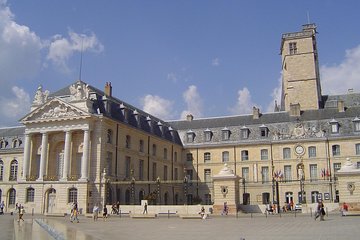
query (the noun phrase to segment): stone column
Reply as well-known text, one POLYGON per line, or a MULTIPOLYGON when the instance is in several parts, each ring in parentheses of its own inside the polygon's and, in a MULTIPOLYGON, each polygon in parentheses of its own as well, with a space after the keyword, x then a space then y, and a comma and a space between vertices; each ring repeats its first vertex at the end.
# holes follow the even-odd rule
POLYGON ((43 134, 42 132, 42 137, 41 154, 40 158, 39 175, 38 180, 42 181, 45 174, 45 169, 47 160, 47 156, 48 138, 48 134, 49 133, 45 132, 43 134))
POLYGON ((79 180, 86 181, 88 180, 88 167, 89 149, 90 133, 88 129, 87 129, 85 130, 84 131, 83 154, 81 162, 81 179, 79 180))
POLYGON ((29 169, 30 155, 31 139, 29 134, 25 134, 25 140, 24 151, 23 168, 23 174, 22 176, 23 180, 27 180, 26 179, 29 174, 29 169))
POLYGON ((71 131, 66 131, 65 136, 64 156, 64 160, 63 171, 61 180, 63 181, 67 181, 69 173, 69 169, 71 153, 71 147, 72 135, 71 131))

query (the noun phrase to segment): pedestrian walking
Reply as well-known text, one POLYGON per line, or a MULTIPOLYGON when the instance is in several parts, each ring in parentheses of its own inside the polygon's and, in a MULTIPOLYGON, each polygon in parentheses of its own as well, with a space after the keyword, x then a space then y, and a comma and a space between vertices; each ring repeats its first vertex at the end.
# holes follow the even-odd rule
POLYGON ((108 211, 106 205, 105 205, 103 209, 103 221, 106 221, 106 219, 108 216, 108 211))
POLYGON ((5 205, 3 200, 0 204, 0 215, 3 215, 4 213, 4 205, 5 205))
POLYGON ((148 214, 147 205, 147 204, 145 201, 143 213, 144 215, 145 213, 148 214))
POLYGON ((99 208, 96 203, 93 208, 93 220, 95 221, 99 220, 98 219, 99 208))
POLYGON ((72 211, 72 215, 70 221, 72 222, 76 220, 77 222, 78 223, 79 223, 78 214, 78 207, 77 203, 74 203, 74 205, 72 211))
POLYGON ((19 210, 19 217, 18 222, 20 222, 20 220, 24 221, 23 216, 25 212, 24 208, 22 205, 19 210))

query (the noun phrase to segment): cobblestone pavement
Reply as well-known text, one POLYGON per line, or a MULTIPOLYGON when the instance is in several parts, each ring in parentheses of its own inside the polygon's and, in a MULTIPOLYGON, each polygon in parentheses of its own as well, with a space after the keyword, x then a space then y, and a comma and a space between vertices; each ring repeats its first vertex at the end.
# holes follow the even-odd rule
MULTIPOLYGON (((360 233, 360 216, 346 217, 342 217, 337 214, 332 214, 326 217, 324 222, 316 221, 309 215, 297 214, 297 216, 291 215, 270 215, 267 218, 263 215, 242 215, 238 218, 233 216, 213 217, 205 220, 199 219, 183 219, 176 217, 161 217, 154 219, 134 219, 127 217, 112 216, 104 222, 101 218, 96 223, 90 218, 80 217, 80 223, 71 223, 67 217, 47 218, 44 221, 63 235, 65 239, 82 239, 86 240, 107 239, 141 240, 151 239, 162 240, 168 239, 177 240, 189 239, 204 240, 215 239, 238 240, 243 239, 250 240, 273 239, 280 240, 297 239, 301 240, 308 239, 314 240, 359 239, 360 233)), ((25 216, 25 222, 21 223, 14 222, 14 216, 6 215, 0 217, 0 239, 34 239, 34 236, 48 236, 40 239, 51 239, 45 231, 38 228, 38 224, 33 221, 31 216, 25 216), (37 234, 31 233, 36 230, 37 234)), ((32 218, 45 218, 42 216, 35 216, 32 218)))

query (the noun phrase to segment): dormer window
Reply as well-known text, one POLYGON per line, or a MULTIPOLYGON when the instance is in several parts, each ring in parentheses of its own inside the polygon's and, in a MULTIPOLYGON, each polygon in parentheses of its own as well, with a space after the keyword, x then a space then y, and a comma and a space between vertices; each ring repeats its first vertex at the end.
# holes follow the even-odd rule
POLYGON ((225 141, 230 139, 230 130, 229 129, 225 127, 226 128, 222 129, 222 140, 225 141))
POLYGON ((210 142, 212 137, 212 133, 211 130, 207 129, 204 131, 204 141, 206 142, 210 142))
POLYGON ((264 138, 268 137, 269 130, 268 129, 265 125, 261 125, 260 128, 260 137, 264 138))
POLYGON ((360 132, 360 120, 357 116, 353 121, 354 125, 354 129, 356 132, 360 132))
POLYGON ((193 143, 194 142, 195 134, 192 130, 190 130, 188 131, 186 137, 187 135, 187 143, 193 143))
POLYGON ((0 149, 4 149, 7 145, 7 142, 6 141, 2 139, 1 141, 0 139, 0 149))
POLYGON ((249 128, 248 128, 245 126, 244 126, 240 129, 241 131, 241 139, 248 139, 249 137, 249 128))
POLYGON ((334 119, 333 118, 330 122, 331 128, 331 133, 339 133, 339 125, 338 121, 337 121, 334 119))

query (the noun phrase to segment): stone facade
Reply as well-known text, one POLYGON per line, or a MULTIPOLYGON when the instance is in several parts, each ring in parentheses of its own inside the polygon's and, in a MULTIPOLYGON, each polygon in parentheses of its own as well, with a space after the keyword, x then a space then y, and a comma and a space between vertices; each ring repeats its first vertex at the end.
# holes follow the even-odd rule
MULTIPOLYGON (((55 214, 69 212, 72 202, 76 201, 83 212, 90 212, 95 203, 102 205, 118 202, 122 205, 139 205, 142 199, 148 200, 150 205, 156 204, 175 205, 200 203, 214 206, 214 211, 219 213, 225 198, 217 192, 227 185, 226 201, 234 211, 241 204, 261 205, 276 202, 282 205, 291 201, 312 204, 321 199, 328 203, 340 201, 347 196, 342 184, 335 174, 349 157, 360 166, 360 94, 352 92, 344 95, 322 96, 320 83, 314 24, 306 24, 301 32, 283 34, 281 46, 283 69, 283 96, 281 106, 275 112, 263 114, 258 108, 254 108, 253 114, 212 118, 194 119, 190 114, 186 120, 165 122, 112 96, 111 83, 106 83, 104 92, 79 80, 51 94, 40 86, 37 90, 30 113, 21 120, 22 127, 0 129, 0 196, 8 211, 12 210, 17 202, 24 205, 28 212, 55 214), (225 163, 233 172, 234 178, 218 180, 216 174, 223 169, 225 163)), ((345 176, 342 181, 358 182, 358 176, 345 176)))

